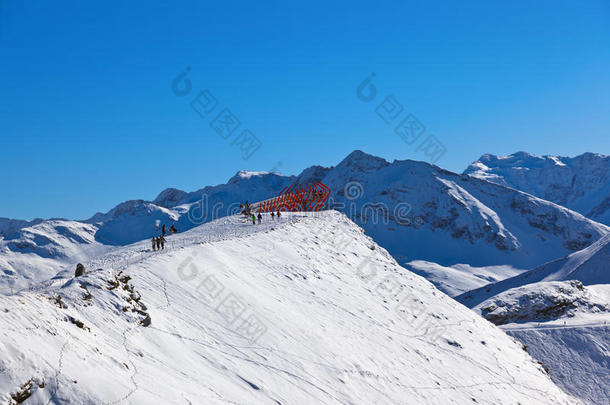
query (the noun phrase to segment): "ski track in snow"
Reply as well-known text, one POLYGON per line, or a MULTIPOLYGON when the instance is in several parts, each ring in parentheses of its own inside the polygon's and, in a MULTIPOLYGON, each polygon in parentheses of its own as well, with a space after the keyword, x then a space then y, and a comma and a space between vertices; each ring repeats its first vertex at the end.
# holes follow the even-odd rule
POLYGON ((46 404, 47 405, 49 405, 54 398, 56 398, 59 387, 60 386, 59 377, 61 375, 63 363, 63 358, 65 351, 65 350, 68 345, 68 340, 66 340, 64 344, 63 344, 59 353, 58 365, 57 368, 55 376, 55 388, 52 395, 50 397, 46 404))

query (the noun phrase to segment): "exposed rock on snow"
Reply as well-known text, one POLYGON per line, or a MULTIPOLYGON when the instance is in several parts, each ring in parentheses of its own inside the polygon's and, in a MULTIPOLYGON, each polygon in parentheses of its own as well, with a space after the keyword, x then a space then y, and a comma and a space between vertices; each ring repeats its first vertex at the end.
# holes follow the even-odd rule
POLYGON ((76 267, 75 273, 75 277, 77 277, 82 276, 85 272, 85 267, 80 263, 78 263, 76 267))
POLYGON ((604 296, 600 297, 593 293, 580 282, 574 280, 559 282, 541 282, 511 289, 497 295, 474 307, 473 310, 480 313, 484 318, 497 325, 509 323, 528 321, 544 321, 567 316, 572 318, 578 312, 593 313, 606 312, 610 311, 609 303, 604 296))

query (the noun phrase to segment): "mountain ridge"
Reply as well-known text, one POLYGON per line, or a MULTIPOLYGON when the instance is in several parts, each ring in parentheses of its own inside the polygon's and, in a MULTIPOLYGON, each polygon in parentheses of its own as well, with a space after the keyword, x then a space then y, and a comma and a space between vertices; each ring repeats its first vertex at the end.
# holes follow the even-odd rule
MULTIPOLYGON (((180 232, 217 218, 239 213, 239 203, 248 200, 252 202, 276 196, 285 186, 322 180, 332 191, 327 208, 343 211, 403 263, 415 260, 424 260, 447 266, 465 262, 473 266, 512 265, 521 268, 531 268, 588 246, 607 233, 610 229, 564 207, 529 194, 472 176, 457 174, 427 163, 410 160, 395 160, 391 162, 356 149, 334 167, 311 166, 295 177, 265 172, 239 171, 226 183, 187 192, 173 188, 164 189, 153 201, 132 200, 121 203, 106 213, 99 213, 84 221, 76 221, 96 227, 94 245, 107 246, 125 245, 149 238, 160 232, 160 226, 174 224, 180 232)), ((24 252, 19 250, 20 242, 28 242, 28 227, 39 228, 44 221, 32 225, 27 222, 0 221, 0 246, 8 272, 17 273, 15 264, 24 252)), ((68 263, 48 263, 42 267, 72 265, 68 263)))

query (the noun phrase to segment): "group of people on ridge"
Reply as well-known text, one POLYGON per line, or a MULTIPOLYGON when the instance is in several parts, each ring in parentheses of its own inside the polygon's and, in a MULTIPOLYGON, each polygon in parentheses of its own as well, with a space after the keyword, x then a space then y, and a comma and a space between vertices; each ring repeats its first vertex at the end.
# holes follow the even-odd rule
MULTIPOLYGON (((260 211, 260 206, 259 209, 258 215, 256 215, 251 211, 251 207, 248 201, 244 203, 246 204, 240 203, 241 214, 247 217, 252 219, 252 223, 255 224, 258 222, 260 225, 262 221, 262 214, 260 211)), ((277 214, 273 212, 269 213, 274 220, 276 215, 278 219, 279 219, 281 215, 279 210, 278 209, 277 214)))
MULTIPOLYGON (((253 213, 249 214, 251 217, 253 225, 254 223, 255 225, 257 220, 258 220, 258 224, 261 224, 262 218, 262 213, 259 211, 258 215, 256 217, 253 213)), ((276 214, 273 212, 270 213, 272 219, 276 219, 275 218, 276 215, 279 221, 279 219, 281 215, 279 209, 276 214)))
MULTIPOLYGON (((153 251, 160 250, 164 249, 165 243, 166 227, 164 223, 162 226, 161 232, 161 236, 157 237, 152 237, 151 241, 152 245, 152 249, 153 251)), ((178 233, 177 229, 173 223, 169 229, 170 233, 178 233)))
POLYGON ((152 250, 154 251, 164 249, 165 242, 165 238, 162 236, 158 237, 153 237, 151 241, 152 243, 152 250))

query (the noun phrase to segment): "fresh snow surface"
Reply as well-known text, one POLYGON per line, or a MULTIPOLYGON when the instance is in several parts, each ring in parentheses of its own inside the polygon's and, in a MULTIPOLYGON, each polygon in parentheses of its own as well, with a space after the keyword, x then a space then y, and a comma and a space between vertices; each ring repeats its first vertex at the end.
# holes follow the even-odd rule
POLYGON ((440 290, 450 296, 453 297, 488 284, 496 282, 522 273, 527 270, 517 269, 511 266, 496 266, 476 267, 465 264, 456 264, 452 266, 442 266, 436 263, 419 260, 415 260, 402 265, 409 270, 425 278, 432 283, 440 290))
POLYGON ((597 319, 602 317, 590 317, 590 319, 572 319, 565 321, 548 322, 527 327, 510 324, 502 327, 508 334, 514 337, 527 346, 527 351, 536 359, 542 362, 548 369, 553 381, 565 391, 582 399, 588 403, 598 405, 607 405, 610 397, 610 323, 607 318, 597 319))
POLYGON ((12 296, 0 296, 0 401, 10 401, 10 396, 30 392, 29 404, 112 404, 116 403, 235 404, 571 404, 580 402, 561 391, 521 346, 495 326, 437 290, 431 283, 399 266, 394 259, 341 213, 328 212, 315 215, 289 214, 280 221, 252 225, 232 215, 169 238, 167 251, 151 252, 148 239, 86 260, 87 274, 74 279, 71 267, 49 280, 12 296))
POLYGON ((569 255, 564 258, 547 263, 532 270, 521 274, 459 295, 456 299, 469 307, 473 307, 491 297, 510 289, 541 281, 556 281, 579 280, 585 285, 604 284, 610 284, 610 233, 586 248, 569 255))

